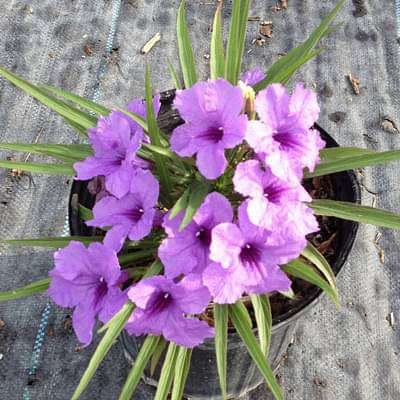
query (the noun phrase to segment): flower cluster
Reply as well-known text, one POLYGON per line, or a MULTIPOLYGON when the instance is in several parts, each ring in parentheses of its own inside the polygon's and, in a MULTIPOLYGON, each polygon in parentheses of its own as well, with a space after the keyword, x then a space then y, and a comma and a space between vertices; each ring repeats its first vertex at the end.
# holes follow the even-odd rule
MULTIPOLYGON (((313 126, 318 117, 319 109, 315 94, 299 83, 290 96, 281 84, 273 84, 255 95, 251 86, 264 78, 262 71, 255 69, 244 74, 239 85, 235 86, 223 79, 198 82, 188 89, 176 91, 174 105, 184 122, 174 130, 170 138, 171 150, 181 157, 195 157, 198 171, 208 182, 210 190, 188 224, 181 230, 186 210, 172 214, 170 210, 164 215, 161 225, 165 234, 156 253, 164 266, 163 275, 145 278, 130 286, 129 276, 119 267, 117 253, 124 249, 126 239, 139 241, 159 229, 160 209, 166 208, 160 199, 160 185, 152 169, 152 164, 139 157, 138 151, 149 139, 139 125, 123 113, 115 111, 99 119, 97 127, 88 131, 93 155, 75 164, 78 180, 92 179, 89 188, 97 196, 92 219, 86 222, 88 226, 106 228, 103 244, 94 243, 87 248, 77 241, 57 252, 49 294, 58 305, 74 307, 73 322, 78 337, 85 345, 90 342, 96 316, 103 322, 107 322, 129 298, 137 306, 126 326, 128 333, 136 335, 148 334, 159 335, 182 346, 194 347, 213 335, 213 329, 200 317, 210 303, 233 304, 245 294, 261 294, 275 291, 288 292, 292 283, 279 266, 299 256, 306 244, 306 235, 319 229, 317 222, 307 203, 312 200, 302 185, 303 168, 312 170, 319 161, 318 154, 324 143, 313 126), (231 182, 230 193, 220 189, 227 180, 231 182)), ((127 106, 128 110, 145 117, 144 101, 135 101, 127 106)), ((153 106, 157 114, 160 108, 159 97, 155 97, 153 106)))

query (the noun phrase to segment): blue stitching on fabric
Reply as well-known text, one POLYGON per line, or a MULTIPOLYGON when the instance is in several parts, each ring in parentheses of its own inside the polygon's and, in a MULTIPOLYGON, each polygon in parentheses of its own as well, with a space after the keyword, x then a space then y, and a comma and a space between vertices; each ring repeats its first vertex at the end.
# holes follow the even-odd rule
MULTIPOLYGON (((37 334, 35 340, 29 368, 27 370, 28 378, 36 374, 39 362, 40 355, 45 336, 52 305, 49 298, 42 313, 37 334)), ((111 25, 106 44, 105 51, 108 55, 111 55, 116 34, 117 28, 121 7, 121 0, 114 0, 113 7, 111 25)), ((100 86, 101 80, 107 68, 107 59, 102 61, 96 75, 96 84, 94 94, 91 99, 97 103, 101 95, 100 86)), ((67 215, 64 226, 62 236, 67 236, 70 234, 68 217, 67 215)), ((23 394, 23 400, 30 400, 30 396, 28 386, 25 386, 23 394)))

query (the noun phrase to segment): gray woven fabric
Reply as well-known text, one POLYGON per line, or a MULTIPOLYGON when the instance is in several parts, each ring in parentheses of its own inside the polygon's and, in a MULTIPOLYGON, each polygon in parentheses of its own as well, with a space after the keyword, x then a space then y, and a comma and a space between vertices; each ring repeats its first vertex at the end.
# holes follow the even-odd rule
MULTIPOLYGON (((385 318, 392 312, 400 322, 399 233, 367 226, 361 228, 353 251, 339 282, 343 306, 340 311, 324 299, 299 326, 294 343, 279 374, 287 399, 316 400, 383 400, 400 398, 399 327, 391 327, 385 318), (382 265, 374 240, 378 230, 382 235, 379 245, 384 251, 386 259, 382 265)), ((329 50, 301 70, 295 77, 318 89, 322 109, 320 124, 341 144, 384 150, 400 147, 400 137, 398 131, 381 128, 385 117, 400 127, 399 46, 396 40, 395 8, 393 1, 353 0, 347 4, 337 20, 345 25, 323 43, 329 50), (361 94, 356 97, 345 77, 349 72, 361 80, 361 94)), ((112 16, 112 1, 56 0, 12 1, 0 0, 0 63, 32 81, 53 84, 90 97, 95 91, 97 71, 102 62, 112 16)), ((177 57, 174 22, 178 1, 144 0, 127 0, 123 1, 113 56, 107 60, 106 73, 100 81, 101 98, 107 104, 118 104, 143 95, 144 60, 151 63, 154 86, 161 91, 172 86, 165 64, 167 57, 176 63, 177 57), (139 53, 140 47, 159 30, 163 39, 146 57, 139 53)), ((69 184, 65 178, 36 176, 32 185, 26 176, 17 181, 1 170, 0 175, 0 238, 34 237, 44 235, 61 235, 65 221, 69 184)), ((37 373, 29 388, 31 399, 69 399, 96 344, 79 352, 75 351, 78 344, 71 331, 67 313, 53 306, 37 373)), ((28 379, 27 372, 41 313, 46 303, 44 295, 0 305, 0 318, 6 323, 0 334, 0 399, 21 399, 28 379)), ((288 11, 272 12, 276 0, 253 0, 251 14, 274 22, 274 35, 264 46, 251 45, 252 40, 258 36, 258 22, 249 22, 245 66, 266 65, 306 37, 333 5, 334 1, 289 0, 288 11)), ((0 141, 31 142, 66 143, 77 141, 75 134, 55 115, 0 79, 0 141)), ((26 248, 2 248, 0 252, 0 290, 9 289, 44 276, 52 266, 51 252, 26 248)), ((126 376, 127 368, 120 346, 115 345, 82 399, 115 399, 126 376)), ((376 205, 399 212, 398 164, 366 170, 363 184, 369 191, 377 192, 376 205)), ((209 29, 214 6, 212 1, 188 0, 188 17, 201 74, 206 75, 209 29)), ((142 383, 134 399, 152 399, 154 393, 142 383)), ((269 399, 266 389, 262 386, 246 399, 269 399)), ((371 205, 373 196, 364 189, 364 204, 371 205)), ((230 2, 226 2, 225 21, 228 16, 230 2)))

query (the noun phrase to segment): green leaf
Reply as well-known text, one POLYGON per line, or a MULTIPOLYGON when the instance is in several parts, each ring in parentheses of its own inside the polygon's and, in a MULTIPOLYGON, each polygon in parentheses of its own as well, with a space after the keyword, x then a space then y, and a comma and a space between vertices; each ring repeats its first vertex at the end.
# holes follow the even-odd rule
POLYGON ((350 158, 355 157, 362 155, 369 154, 375 154, 376 152, 368 149, 352 147, 334 147, 330 148, 326 148, 321 150, 319 154, 321 159, 321 163, 336 161, 342 159, 350 158))
POLYGON ((253 324, 252 319, 249 313, 247 308, 242 299, 241 299, 236 302, 237 307, 240 308, 242 313, 245 317, 248 325, 251 330, 253 328, 253 324))
POLYGON ((17 162, 6 160, 0 160, 0 168, 13 169, 36 173, 40 174, 57 175, 75 176, 75 171, 72 165, 62 164, 45 164, 37 163, 17 162))
POLYGON ((389 211, 366 206, 362 206, 354 203, 329 200, 314 200, 307 205, 312 208, 317 215, 331 216, 343 219, 394 229, 400 229, 400 215, 393 213, 389 211))
POLYGON ((182 231, 191 221, 194 215, 202 203, 209 190, 209 186, 202 182, 196 181, 190 186, 190 193, 184 217, 179 227, 179 231, 182 231))
MULTIPOLYGON (((266 74, 266 78, 254 86, 255 91, 262 90, 272 82, 277 82, 276 76, 284 71, 289 69, 295 64, 299 66, 304 63, 299 63, 299 60, 309 57, 317 45, 323 37, 332 32, 331 24, 333 20, 347 0, 341 0, 327 16, 323 19, 321 23, 312 33, 306 41, 299 46, 295 48, 274 63, 268 70, 266 74)), ((296 71, 292 69, 291 73, 286 75, 286 80, 296 71)))
POLYGON ((0 244, 5 244, 18 246, 33 247, 57 248, 61 248, 66 246, 72 241, 77 241, 81 242, 85 244, 89 244, 93 242, 100 242, 105 238, 98 236, 100 237, 72 236, 69 237, 65 236, 60 237, 46 237, 30 239, 22 239, 4 240, 0 240, 0 244))
POLYGON ((61 145, 63 144, 22 144, 0 143, 0 149, 3 149, 27 153, 31 153, 49 156, 57 159, 63 161, 70 163, 82 160, 88 156, 92 155, 93 153, 89 145, 79 144, 61 145))
POLYGON ((300 260, 296 259, 281 267, 286 273, 292 276, 302 279, 311 283, 321 288, 332 300, 339 309, 340 307, 339 297, 336 288, 332 288, 314 269, 300 260))
POLYGON ((272 370, 267 361, 265 356, 258 343, 252 331, 249 327, 242 309, 235 304, 229 306, 229 314, 235 328, 239 334, 242 340, 245 344, 250 354, 263 376, 268 386, 276 400, 283 400, 283 394, 276 380, 272 370))
POLYGON ((161 357, 167 345, 167 342, 163 339, 165 338, 160 337, 160 339, 154 352, 151 358, 150 363, 150 376, 153 376, 158 364, 161 357))
POLYGON ((324 256, 320 253, 318 249, 313 246, 312 243, 308 242, 307 246, 301 253, 303 257, 304 257, 314 264, 316 268, 320 271, 327 280, 332 287, 336 289, 336 278, 328 262, 324 256))
POLYGON ((324 50, 325 49, 321 48, 312 51, 304 57, 300 58, 295 61, 290 65, 286 68, 278 72, 270 83, 275 83, 273 82, 286 84, 295 71, 310 60, 323 52, 324 50))
POLYGON ((173 388, 171 396, 171 400, 179 400, 183 399, 184 389, 188 374, 189 373, 192 350, 184 347, 180 347, 179 350, 176 361, 175 371, 173 384, 173 388))
POLYGON ((123 255, 119 256, 119 261, 120 265, 126 265, 135 262, 139 260, 148 259, 146 258, 152 257, 155 252, 156 249, 143 249, 145 250, 140 250, 123 255))
POLYGON ((272 327, 272 317, 270 304, 268 296, 263 295, 251 295, 251 299, 253 306, 258 331, 260 346, 263 353, 266 357, 268 354, 271 339, 272 327))
POLYGON ((145 368, 150 358, 156 349, 159 342, 160 338, 155 336, 147 336, 136 358, 119 397, 119 400, 131 400, 134 392, 139 382, 145 368))
POLYGON ((77 388, 71 398, 71 400, 77 400, 83 392, 101 363, 115 342, 116 339, 124 328, 125 324, 131 315, 134 309, 134 305, 129 300, 117 314, 117 317, 114 317, 113 322, 108 328, 105 334, 101 340, 94 353, 85 372, 82 377, 77 388))
POLYGON ((187 206, 189 201, 190 193, 190 188, 189 188, 185 190, 185 191, 172 208, 169 215, 168 219, 171 220, 177 216, 180 211, 184 210, 187 206))
POLYGON ((68 118, 64 117, 65 122, 71 126, 80 136, 86 140, 88 136, 87 131, 87 129, 81 125, 73 121, 68 118))
POLYGON ((177 73, 170 60, 167 60, 167 64, 173 81, 176 89, 182 89, 182 84, 177 74, 177 73))
POLYGON ((156 145, 144 143, 142 145, 143 148, 148 150, 152 152, 152 153, 156 155, 160 155, 164 157, 166 157, 172 160, 176 160, 180 158, 173 152, 167 148, 156 145))
MULTIPOLYGON (((152 90, 151 86, 149 65, 147 63, 146 68, 146 76, 145 80, 146 92, 146 107, 147 113, 148 133, 150 137, 151 144, 155 146, 160 147, 161 143, 160 135, 155 116, 153 106, 152 90)), ((169 199, 172 189, 170 177, 167 169, 163 159, 158 153, 155 153, 155 161, 157 170, 159 174, 160 180, 160 185, 163 190, 164 196, 169 199)))
POLYGON ((175 366, 179 348, 176 344, 171 342, 168 347, 168 350, 166 355, 161 373, 158 384, 157 389, 154 400, 166 400, 171 386, 174 375, 175 366))
POLYGON ((213 25, 211 40, 210 59, 211 79, 216 79, 224 76, 225 62, 224 47, 223 43, 222 30, 222 23, 221 14, 222 2, 217 7, 214 18, 213 25))
POLYGON ((226 60, 225 69, 225 78, 235 85, 237 84, 238 78, 240 73, 245 41, 249 6, 250 2, 249 0, 233 0, 232 15, 228 39, 226 60))
POLYGON ((400 150, 395 150, 391 151, 369 153, 357 156, 350 156, 347 158, 342 158, 329 162, 325 162, 320 164, 316 166, 314 172, 305 172, 304 176, 307 178, 315 177, 343 171, 377 165, 400 159, 400 150))
POLYGON ((47 290, 49 286, 50 282, 50 278, 45 278, 40 280, 39 280, 29 284, 26 286, 9 291, 4 292, 0 292, 0 302, 5 301, 13 300, 33 295, 34 294, 43 292, 47 290))
POLYGON ((96 125, 97 119, 92 116, 81 111, 63 102, 48 94, 34 85, 26 81, 2 67, 0 67, 0 75, 28 94, 36 99, 63 117, 87 129, 96 125))
POLYGON ((84 221, 88 221, 93 219, 93 214, 92 210, 80 204, 79 205, 79 217, 84 221))
POLYGON ((227 386, 226 382, 227 378, 227 354, 228 316, 229 312, 227 304, 214 304, 215 333, 215 346, 216 354, 217 366, 222 397, 223 400, 227 399, 227 386))
POLYGON ((180 5, 178 10, 177 21, 177 37, 179 53, 180 62, 184 80, 184 84, 186 88, 191 87, 197 81, 197 77, 196 72, 195 63, 186 21, 185 8, 185 1, 183 0, 180 5))
POLYGON ((46 91, 57 95, 66 99, 90 111, 99 115, 106 116, 112 111, 108 108, 71 92, 66 91, 62 89, 54 87, 47 85, 39 85, 39 88, 46 91))

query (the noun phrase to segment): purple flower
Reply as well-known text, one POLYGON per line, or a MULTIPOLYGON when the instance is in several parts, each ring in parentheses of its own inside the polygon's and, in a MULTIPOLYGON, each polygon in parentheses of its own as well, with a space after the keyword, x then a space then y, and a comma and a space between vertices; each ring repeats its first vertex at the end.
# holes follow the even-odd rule
POLYGON ((197 153, 197 166, 200 172, 208 179, 215 179, 222 175, 227 165, 227 161, 225 157, 225 149, 233 148, 242 142, 246 129, 247 117, 241 113, 244 103, 241 89, 222 79, 197 83, 187 90, 178 90, 175 98, 174 103, 185 123, 174 130, 171 139, 171 149, 181 156, 191 156, 197 153))
POLYGON ((203 342, 205 338, 214 337, 214 329, 209 327, 207 323, 195 318, 185 316, 189 314, 198 314, 203 312, 210 300, 210 293, 195 276, 188 276, 178 283, 163 276, 157 276, 144 279, 128 290, 128 297, 136 304, 136 309, 126 325, 126 329, 130 334, 137 335, 149 334, 154 335, 163 335, 165 339, 185 347, 192 348, 203 342))
POLYGON ((214 227, 220 223, 233 221, 233 212, 229 201, 222 195, 216 192, 212 192, 206 197, 203 203, 197 211, 192 221, 185 229, 180 232, 179 227, 183 217, 183 213, 178 214, 174 219, 170 220, 167 215, 164 221, 164 227, 168 236, 160 245, 158 254, 165 268, 165 275, 170 278, 178 277, 181 274, 200 273, 204 270, 209 262, 209 249, 211 241, 211 232, 214 227))
POLYGON ((101 199, 93 208, 93 219, 85 223, 89 226, 100 227, 113 227, 106 234, 104 242, 107 246, 118 252, 121 248, 127 236, 132 240, 139 240, 146 236, 151 232, 156 214, 155 207, 158 199, 159 191, 159 183, 149 171, 138 169, 135 173, 135 178, 130 188, 130 192, 120 199, 113 196, 108 196, 101 199), (141 187, 135 185, 137 181, 141 182, 141 187))
POLYGON ((88 133, 90 142, 94 152, 94 156, 90 156, 80 162, 75 163, 74 167, 77 173, 76 179, 81 180, 86 180, 101 175, 105 175, 105 186, 108 192, 119 198, 123 197, 129 190, 131 181, 135 179, 135 171, 139 168, 148 168, 148 163, 138 157, 136 153, 139 149, 141 145, 142 135, 141 131, 132 131, 129 120, 122 113, 113 111, 106 117, 100 117, 96 128, 89 129, 88 133))
POLYGON ((119 286, 126 278, 125 273, 121 272, 116 253, 100 243, 91 243, 87 249, 81 242, 71 241, 69 245, 54 253, 55 267, 50 273, 51 281, 48 293, 55 303, 63 307, 75 307, 72 317, 73 327, 78 338, 84 345, 88 345, 92 339, 92 333, 95 322, 96 316, 105 324, 114 314, 118 312, 127 299, 126 294, 122 292, 119 286))
MULTIPOLYGON (((146 101, 141 99, 136 99, 126 105, 127 110, 140 116, 145 119, 147 119, 146 101)), ((148 137, 144 132, 142 127, 133 120, 134 119, 127 117, 124 113, 119 113, 129 121, 131 128, 132 132, 141 133, 143 141, 149 143, 150 141, 148 137)), ((155 116, 157 116, 159 112, 161 106, 160 99, 160 95, 153 96, 153 107, 155 116)))
POLYGON ((210 258, 215 262, 208 265, 203 274, 203 282, 208 288, 216 303, 234 303, 245 293, 251 294, 255 293, 260 294, 273 291, 288 291, 291 285, 291 281, 279 267, 278 264, 289 257, 295 257, 293 248, 296 246, 288 242, 278 245, 269 242, 270 233, 252 224, 249 220, 247 214, 247 202, 239 207, 238 214, 239 226, 232 223, 221 223, 213 229, 210 251, 210 258))
POLYGON ((287 220, 286 216, 294 201, 311 201, 311 197, 299 182, 289 182, 278 178, 272 173, 270 168, 263 168, 261 163, 256 160, 250 160, 238 164, 233 179, 234 186, 236 191, 246 197, 250 197, 248 204, 248 213, 250 221, 254 224, 265 229, 271 230, 278 225, 287 220))
POLYGON ((256 124, 255 128, 259 132, 249 132, 245 137, 257 153, 264 153, 265 162, 273 168, 269 159, 273 155, 271 151, 277 146, 280 152, 280 160, 274 160, 275 164, 280 162, 289 163, 296 169, 307 167, 311 172, 319 161, 319 152, 325 144, 320 137, 318 131, 311 128, 317 119, 320 112, 315 93, 305 88, 302 84, 298 84, 290 97, 285 88, 282 84, 272 84, 258 94, 255 101, 255 107, 259 117, 264 125, 263 129, 260 123, 256 124))
POLYGON ((256 67, 242 74, 240 80, 244 83, 249 86, 253 86, 255 85, 264 79, 265 79, 265 75, 264 71, 260 68, 256 67))

